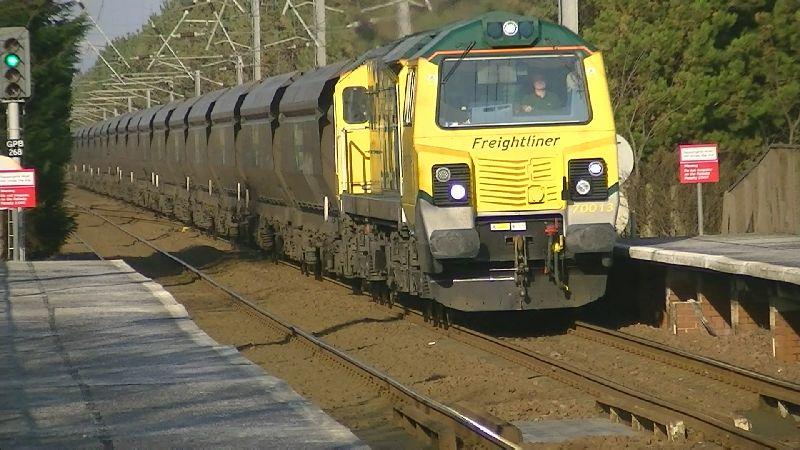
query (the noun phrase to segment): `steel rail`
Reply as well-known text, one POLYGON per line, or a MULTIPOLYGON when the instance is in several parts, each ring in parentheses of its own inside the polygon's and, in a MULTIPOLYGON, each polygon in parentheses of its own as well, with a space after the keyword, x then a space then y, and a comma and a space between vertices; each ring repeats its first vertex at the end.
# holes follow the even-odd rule
MULTIPOLYGON (((459 447, 515 449, 521 448, 520 443, 512 442, 470 417, 452 408, 414 391, 387 375, 360 361, 296 326, 289 323, 255 304, 239 294, 215 280, 201 270, 101 215, 81 205, 65 200, 68 203, 104 221, 122 232, 175 262, 245 306, 254 314, 263 319, 273 328, 317 350, 321 350, 325 357, 336 361, 376 384, 410 408, 417 408, 429 414, 433 412, 433 416, 445 425, 444 429, 435 429, 430 431, 437 432, 440 445, 444 444, 449 449, 448 444, 441 442, 452 432, 454 435, 451 443, 459 447)), ((395 412, 401 414, 407 419, 413 419, 415 414, 404 408, 395 412)))
POLYGON ((105 258, 98 252, 89 244, 84 240, 76 233, 72 235, 80 244, 84 246, 97 257, 100 261, 105 261, 105 258))
POLYGON ((724 362, 692 353, 640 337, 579 321, 575 323, 571 333, 578 336, 649 358, 754 392, 767 400, 782 404, 795 410, 800 409, 800 384, 794 383, 776 378, 724 362))

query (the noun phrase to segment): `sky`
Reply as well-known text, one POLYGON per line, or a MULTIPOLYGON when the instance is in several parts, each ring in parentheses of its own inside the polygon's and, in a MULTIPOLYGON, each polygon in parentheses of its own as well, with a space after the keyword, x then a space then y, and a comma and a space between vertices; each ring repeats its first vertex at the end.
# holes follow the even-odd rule
MULTIPOLYGON (((164 0, 82 0, 87 12, 92 16, 110 39, 138 31, 152 14, 158 12, 164 0)), ((80 67, 82 72, 93 66, 98 57, 87 42, 83 42, 81 46, 82 53, 80 67)), ((107 45, 104 37, 95 27, 91 25, 86 40, 101 50, 107 45)))

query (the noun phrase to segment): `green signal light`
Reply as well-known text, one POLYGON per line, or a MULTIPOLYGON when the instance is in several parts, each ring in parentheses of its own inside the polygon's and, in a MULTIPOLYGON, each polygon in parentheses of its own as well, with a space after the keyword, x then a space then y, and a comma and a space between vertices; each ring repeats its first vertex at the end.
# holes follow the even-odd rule
POLYGON ((8 68, 14 68, 18 66, 21 60, 20 60, 19 56, 13 53, 12 53, 5 55, 4 62, 8 68))

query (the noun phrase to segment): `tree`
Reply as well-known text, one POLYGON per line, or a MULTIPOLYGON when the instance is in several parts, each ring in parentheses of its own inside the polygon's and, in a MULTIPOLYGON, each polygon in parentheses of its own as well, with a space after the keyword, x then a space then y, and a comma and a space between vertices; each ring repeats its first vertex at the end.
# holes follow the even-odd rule
POLYGON ((638 168, 627 188, 632 208, 638 215, 637 222, 645 227, 646 234, 690 234, 694 228, 695 197, 692 187, 678 185, 676 149, 678 143, 713 141, 719 143, 723 170, 720 183, 706 187, 706 227, 712 231, 719 225, 722 192, 763 150, 764 145, 772 142, 797 140, 800 126, 800 83, 796 75, 800 70, 800 39, 795 32, 800 25, 799 0, 684 1, 680 0, 593 0, 589 9, 596 12, 584 34, 604 52, 618 129, 633 145, 638 168))
POLYGON ((766 114, 772 113, 772 119, 769 124, 772 129, 768 133, 771 140, 792 144, 800 143, 800 70, 800 35, 797 31, 800 27, 800 0, 776 0, 773 10, 760 12, 754 16, 759 26, 754 41, 756 46, 761 49, 757 63, 751 65, 755 75, 765 86, 765 93, 758 102, 758 108, 766 114))
POLYGON ((38 206, 26 215, 27 252, 33 258, 49 256, 56 252, 75 228, 75 220, 63 205, 65 193, 64 170, 70 158, 72 141, 69 126, 69 121, 72 95, 71 86, 78 59, 78 44, 85 34, 86 26, 82 18, 76 18, 72 13, 73 2, 48 0, 2 0, 0 4, 0 26, 26 26, 31 33, 31 67, 33 87, 33 96, 25 105, 25 113, 22 120, 26 149, 23 166, 36 168, 38 206))

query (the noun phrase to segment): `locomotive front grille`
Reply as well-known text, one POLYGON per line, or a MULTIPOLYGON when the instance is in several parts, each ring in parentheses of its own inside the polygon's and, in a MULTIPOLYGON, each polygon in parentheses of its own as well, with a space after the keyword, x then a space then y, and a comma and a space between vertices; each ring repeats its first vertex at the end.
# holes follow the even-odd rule
POLYGON ((557 174, 557 159, 548 157, 513 159, 499 159, 474 158, 477 201, 480 209, 496 211, 504 211, 538 209, 559 209, 563 207, 561 197, 562 183, 561 179, 557 174))

